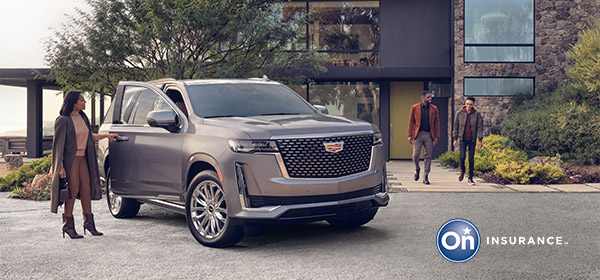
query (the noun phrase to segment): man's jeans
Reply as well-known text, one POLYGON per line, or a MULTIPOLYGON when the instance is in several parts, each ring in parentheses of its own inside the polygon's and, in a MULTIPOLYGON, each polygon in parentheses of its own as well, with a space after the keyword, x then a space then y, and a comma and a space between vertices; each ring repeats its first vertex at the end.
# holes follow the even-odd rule
POLYGON ((461 172, 465 173, 465 160, 467 147, 468 147, 469 155, 469 178, 472 179, 473 177, 474 164, 474 160, 476 141, 472 140, 463 140, 465 141, 460 141, 459 147, 460 151, 460 166, 461 172))
POLYGON ((416 137, 413 141, 413 161, 415 165, 415 170, 420 170, 419 161, 421 150, 424 145, 425 151, 424 150, 425 167, 424 174, 428 175, 431 169, 431 165, 433 148, 433 141, 431 133, 427 132, 419 131, 416 137))

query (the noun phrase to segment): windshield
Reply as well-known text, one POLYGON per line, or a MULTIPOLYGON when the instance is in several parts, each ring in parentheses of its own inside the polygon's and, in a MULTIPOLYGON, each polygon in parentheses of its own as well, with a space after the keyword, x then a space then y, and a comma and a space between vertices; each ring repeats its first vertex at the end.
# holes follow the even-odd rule
POLYGON ((190 85, 186 86, 194 111, 199 117, 210 118, 221 117, 275 115, 303 115, 315 113, 311 107, 302 100, 303 99, 286 87, 282 85, 272 84, 237 84, 220 84, 190 85))

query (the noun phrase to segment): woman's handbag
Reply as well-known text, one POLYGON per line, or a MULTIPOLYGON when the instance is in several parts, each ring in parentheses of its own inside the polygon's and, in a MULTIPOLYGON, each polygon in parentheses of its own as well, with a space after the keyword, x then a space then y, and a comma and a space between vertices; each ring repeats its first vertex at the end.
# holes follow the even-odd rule
POLYGON ((59 205, 63 203, 72 199, 68 183, 66 179, 62 178, 60 178, 59 181, 59 205))

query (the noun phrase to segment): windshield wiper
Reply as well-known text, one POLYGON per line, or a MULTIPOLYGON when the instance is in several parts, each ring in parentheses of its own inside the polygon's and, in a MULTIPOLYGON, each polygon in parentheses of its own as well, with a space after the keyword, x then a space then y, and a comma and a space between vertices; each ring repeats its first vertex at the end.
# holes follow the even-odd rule
POLYGON ((281 112, 283 113, 271 113, 261 114, 260 116, 276 115, 299 115, 299 113, 285 113, 281 112))

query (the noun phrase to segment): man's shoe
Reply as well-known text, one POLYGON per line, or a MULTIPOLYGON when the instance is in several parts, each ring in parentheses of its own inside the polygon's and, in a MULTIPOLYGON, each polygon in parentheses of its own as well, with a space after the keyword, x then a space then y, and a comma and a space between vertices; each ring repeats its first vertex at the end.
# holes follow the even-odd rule
POLYGON ((429 185, 430 183, 428 179, 428 175, 425 175, 423 181, 424 184, 429 185))
POLYGON ((468 179, 468 184, 472 186, 476 184, 475 183, 473 179, 471 178, 468 179))
POLYGON ((458 181, 461 182, 464 178, 465 173, 461 171, 459 177, 458 176, 458 181))
POLYGON ((420 174, 419 176, 420 170, 416 170, 414 176, 414 180, 417 181, 419 180, 420 174))

